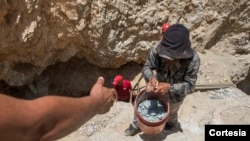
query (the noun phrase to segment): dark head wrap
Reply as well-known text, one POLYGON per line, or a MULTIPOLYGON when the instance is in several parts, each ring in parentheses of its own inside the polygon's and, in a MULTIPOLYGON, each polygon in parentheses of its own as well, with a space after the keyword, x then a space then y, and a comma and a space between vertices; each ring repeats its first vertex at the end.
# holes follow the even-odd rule
POLYGON ((184 25, 180 24, 174 24, 170 26, 164 34, 161 42, 156 49, 156 50, 160 57, 162 57, 171 60, 184 59, 193 57, 194 54, 192 49, 191 47, 191 43, 189 39, 189 32, 187 28, 184 25))

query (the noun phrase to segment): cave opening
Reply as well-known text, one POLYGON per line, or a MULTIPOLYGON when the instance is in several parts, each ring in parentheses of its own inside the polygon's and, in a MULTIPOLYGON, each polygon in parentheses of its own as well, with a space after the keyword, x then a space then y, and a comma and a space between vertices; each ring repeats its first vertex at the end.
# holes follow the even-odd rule
POLYGON ((112 82, 116 74, 120 74, 124 76, 124 79, 133 80, 137 74, 141 72, 142 64, 138 64, 133 62, 128 63, 124 65, 119 68, 101 68, 88 62, 86 59, 80 59, 76 57, 71 59, 66 62, 60 62, 48 67, 39 76, 35 77, 33 81, 29 84, 22 86, 14 87, 9 85, 3 81, 0 81, 0 92, 3 93, 20 98, 29 99, 34 99, 42 96, 49 95, 55 95, 75 97, 80 97, 88 95, 91 88, 99 76, 103 76, 105 80, 104 86, 109 87, 107 88, 112 88, 112 82))

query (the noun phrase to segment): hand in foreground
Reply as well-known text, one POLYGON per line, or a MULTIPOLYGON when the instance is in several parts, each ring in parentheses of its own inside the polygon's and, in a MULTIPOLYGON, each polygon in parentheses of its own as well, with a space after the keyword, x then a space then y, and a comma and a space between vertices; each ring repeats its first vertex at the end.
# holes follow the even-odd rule
POLYGON ((116 98, 115 95, 116 95, 116 91, 113 89, 107 88, 103 86, 104 84, 104 79, 103 77, 99 77, 94 85, 91 90, 90 95, 91 96, 92 96, 98 101, 99 105, 98 113, 100 114, 104 114, 104 113, 108 112, 113 105, 114 102, 116 98))
POLYGON ((168 83, 159 83, 159 85, 155 88, 153 92, 155 93, 159 93, 163 95, 165 95, 170 89, 170 84, 168 83))

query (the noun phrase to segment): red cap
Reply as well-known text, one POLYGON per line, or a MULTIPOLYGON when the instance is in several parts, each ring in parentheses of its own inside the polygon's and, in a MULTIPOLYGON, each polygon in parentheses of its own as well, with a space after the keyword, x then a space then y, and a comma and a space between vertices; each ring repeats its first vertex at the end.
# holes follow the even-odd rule
POLYGON ((170 24, 168 23, 166 23, 162 25, 162 33, 166 32, 166 31, 170 26, 170 24))
POLYGON ((116 75, 113 82, 113 85, 116 85, 123 80, 123 77, 120 75, 116 75))

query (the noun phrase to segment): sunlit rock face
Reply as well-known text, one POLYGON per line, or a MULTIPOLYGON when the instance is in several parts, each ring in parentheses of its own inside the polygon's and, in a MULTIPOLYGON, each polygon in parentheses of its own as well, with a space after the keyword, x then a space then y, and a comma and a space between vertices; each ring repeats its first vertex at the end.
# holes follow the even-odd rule
MULTIPOLYGON (((211 0, 207 1, 201 0, 186 0, 182 1, 156 0, 97 0, 93 1, 83 0, 76 0, 72 1, 64 0, 53 1, 45 0, 20 0, 16 1, 12 0, 0 0, 0 79, 11 86, 18 86, 29 85, 49 67, 59 63, 65 63, 74 58, 83 59, 86 64, 90 63, 101 69, 113 69, 118 68, 131 62, 139 64, 144 63, 150 48, 160 40, 161 35, 160 30, 162 24, 166 22, 173 23, 181 23, 187 26, 191 33, 192 47, 201 52, 208 50, 214 50, 222 52, 226 52, 231 55, 248 55, 250 51, 249 42, 249 0, 211 0)), ((94 82, 94 78, 89 82, 94 82)))

